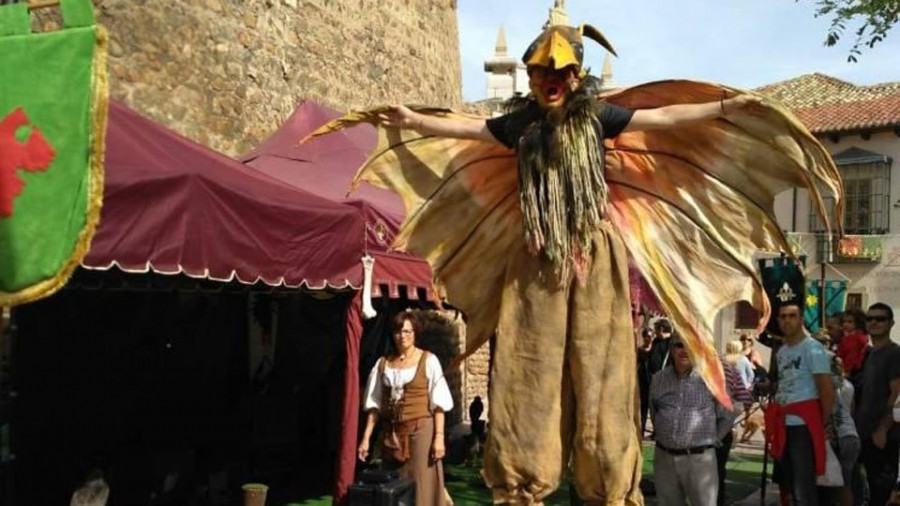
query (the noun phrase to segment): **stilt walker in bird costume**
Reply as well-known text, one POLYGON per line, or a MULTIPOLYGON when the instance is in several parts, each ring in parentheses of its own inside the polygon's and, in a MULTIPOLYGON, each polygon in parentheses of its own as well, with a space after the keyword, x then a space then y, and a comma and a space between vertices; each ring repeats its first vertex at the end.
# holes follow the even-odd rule
POLYGON ((673 80, 642 85, 601 96, 596 80, 582 69, 584 36, 615 52, 609 42, 592 26, 549 25, 525 52, 531 94, 512 103, 508 115, 486 120, 442 109, 393 106, 348 114, 318 130, 318 136, 367 121, 378 128, 379 144, 356 178, 396 191, 405 201, 407 216, 394 247, 419 254, 431 263, 437 285, 448 301, 466 313, 469 354, 496 334, 490 398, 490 429, 482 473, 496 503, 537 504, 555 490, 571 461, 578 495, 588 504, 643 504, 639 488, 641 464, 636 381, 636 354, 629 296, 628 259, 638 268, 678 328, 706 384, 721 403, 730 407, 721 367, 711 343, 713 321, 719 308, 747 299, 768 318, 770 307, 752 260, 753 253, 791 251, 773 216, 774 195, 793 186, 807 187, 818 212, 825 217, 822 190, 834 195, 841 211, 842 182, 826 151, 788 111, 751 93, 706 83, 673 80))

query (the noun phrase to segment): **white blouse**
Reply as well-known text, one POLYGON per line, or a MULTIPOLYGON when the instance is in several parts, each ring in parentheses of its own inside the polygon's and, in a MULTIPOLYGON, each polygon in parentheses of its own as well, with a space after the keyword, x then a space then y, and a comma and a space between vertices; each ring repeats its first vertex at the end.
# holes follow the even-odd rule
MULTIPOLYGON (((395 369, 385 365, 382 377, 378 379, 381 362, 386 359, 382 358, 376 362, 370 373, 368 378, 363 401, 363 410, 368 411, 372 409, 381 410, 383 397, 385 392, 395 400, 400 399, 404 391, 404 387, 414 379, 418 364, 408 368, 395 369)), ((440 408, 445 412, 450 411, 454 406, 451 394, 440 363, 434 354, 428 353, 425 365, 425 372, 429 395, 429 411, 433 412, 436 408, 440 408)))

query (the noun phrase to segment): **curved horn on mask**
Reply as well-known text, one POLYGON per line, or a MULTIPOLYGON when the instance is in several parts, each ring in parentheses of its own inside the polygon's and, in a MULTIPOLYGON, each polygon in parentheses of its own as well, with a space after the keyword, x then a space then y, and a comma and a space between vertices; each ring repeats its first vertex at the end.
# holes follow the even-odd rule
POLYGON ((588 24, 583 24, 578 28, 582 35, 597 42, 615 56, 618 55, 612 46, 602 33, 596 28, 588 24))

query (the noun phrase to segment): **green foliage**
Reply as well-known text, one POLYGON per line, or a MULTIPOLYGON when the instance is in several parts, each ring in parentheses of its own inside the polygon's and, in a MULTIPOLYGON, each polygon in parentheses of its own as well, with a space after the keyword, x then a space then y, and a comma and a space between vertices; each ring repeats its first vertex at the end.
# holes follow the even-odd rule
POLYGON ((816 0, 816 17, 831 16, 831 25, 826 36, 825 45, 830 47, 836 45, 844 34, 848 25, 862 22, 860 26, 853 31, 856 38, 849 52, 848 61, 856 62, 864 47, 871 48, 886 37, 891 28, 900 20, 900 0, 816 0))

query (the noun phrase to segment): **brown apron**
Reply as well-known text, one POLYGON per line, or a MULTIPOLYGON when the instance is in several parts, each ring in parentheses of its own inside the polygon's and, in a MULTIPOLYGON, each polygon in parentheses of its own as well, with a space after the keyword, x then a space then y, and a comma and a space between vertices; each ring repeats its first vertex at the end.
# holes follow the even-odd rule
MULTIPOLYGON (((382 415, 385 424, 382 435, 383 456, 389 460, 402 463, 410 459, 410 436, 416 427, 417 420, 431 416, 429 409, 428 384, 425 372, 425 364, 429 353, 424 351, 418 363, 413 380, 404 387, 404 393, 398 401, 389 400, 382 415)), ((382 360, 380 365, 379 378, 383 377, 386 360, 382 360)))

